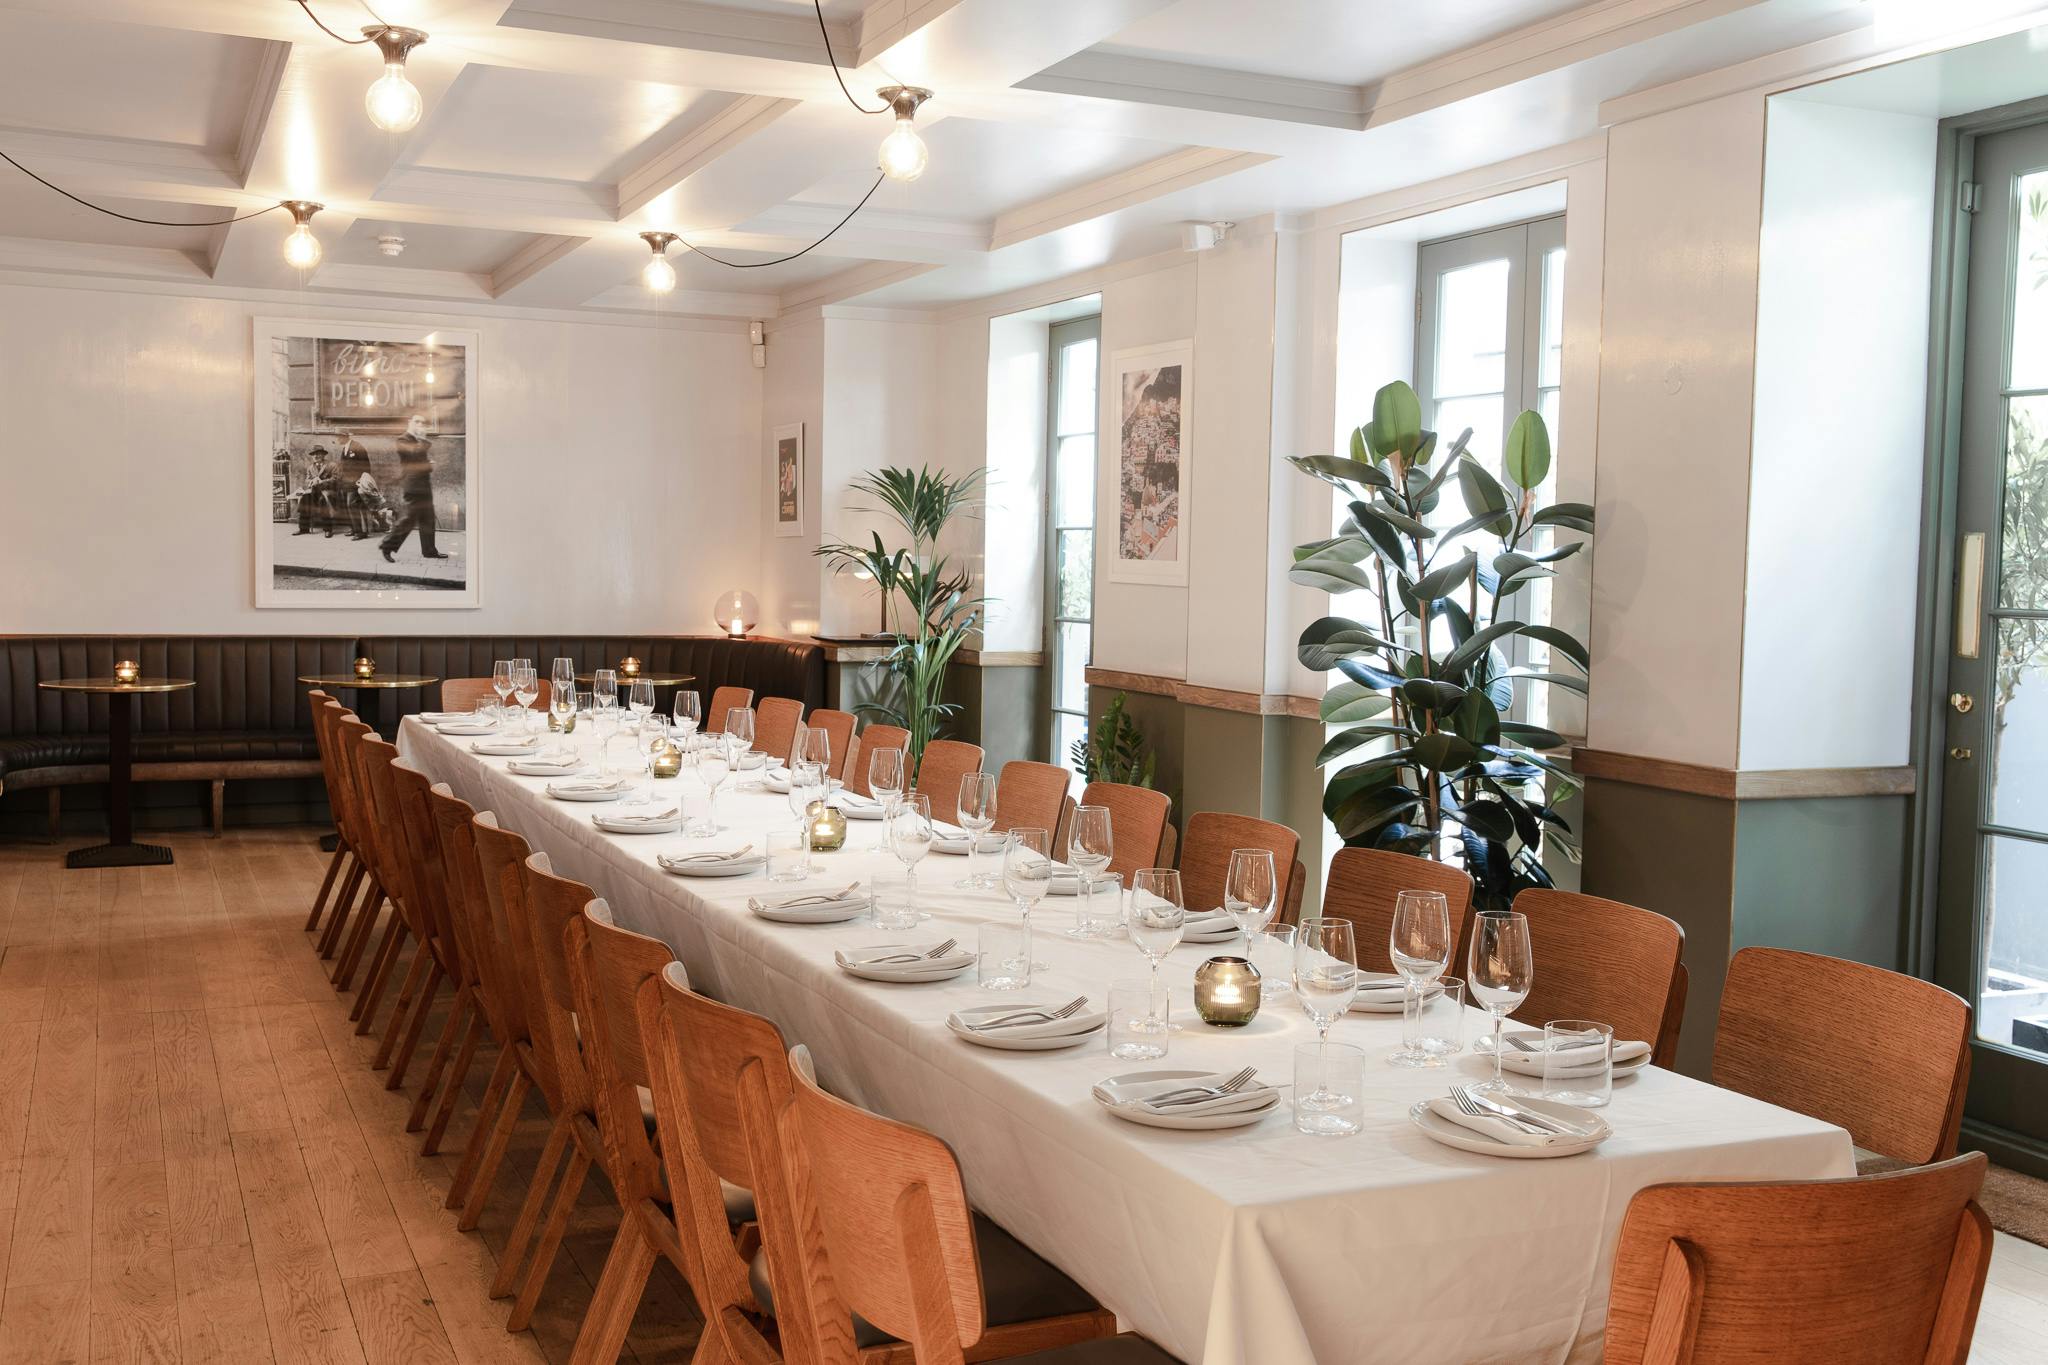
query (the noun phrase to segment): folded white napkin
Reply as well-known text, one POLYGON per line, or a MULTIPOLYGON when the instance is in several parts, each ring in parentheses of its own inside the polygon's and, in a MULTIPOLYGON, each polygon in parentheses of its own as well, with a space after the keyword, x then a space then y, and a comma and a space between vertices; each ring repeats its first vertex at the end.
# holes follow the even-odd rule
POLYGON ((479 735, 496 733, 497 727, 495 722, 479 722, 471 720, 440 723, 435 726, 437 732, 446 735, 479 735))
POLYGON ((680 814, 679 808, 670 808, 661 812, 651 813, 628 814, 612 812, 594 814, 592 818, 594 822, 601 824, 632 825, 643 824, 665 824, 675 822, 680 814))
MULTIPOLYGON (((1541 1033, 1503 1034, 1501 1062, 1503 1069, 1523 1075, 1539 1077, 1545 1075, 1543 1041, 1541 1033), (1517 1043, 1534 1043, 1532 1048, 1521 1047, 1517 1043)), ((1617 1067, 1648 1057, 1653 1049, 1650 1043, 1638 1040, 1616 1040, 1613 1044, 1611 1063, 1617 1067)), ((1595 1074, 1599 1069, 1597 1057, 1590 1057, 1585 1065, 1556 1068, 1549 1074, 1562 1078, 1595 1074)), ((1562 1062, 1572 1062, 1570 1052, 1577 1049, 1568 1049, 1557 1059, 1562 1062)))
POLYGON ((1531 1147, 1545 1147, 1562 1144, 1575 1145, 1585 1140, 1558 1134, 1541 1134, 1533 1133, 1503 1119, 1489 1116, 1484 1117, 1465 1114, 1449 1096, 1438 1096, 1426 1101, 1430 1110, 1437 1117, 1507 1145, 1531 1147))
POLYGON ((615 791, 623 789, 626 784, 623 778, 606 781, 593 781, 564 784, 551 784, 545 789, 551 794, 573 793, 580 794, 615 791))
POLYGON ((1151 1103, 1151 1098, 1197 1087, 1217 1086, 1229 1079, 1229 1073, 1217 1072, 1194 1076, 1120 1084, 1111 1092, 1098 1084, 1095 1088, 1096 1097, 1108 1105, 1140 1108, 1152 1113, 1184 1115, 1232 1113, 1266 1106, 1276 1102, 1277 1093, 1257 1079, 1240 1091, 1206 1100, 1158 1105, 1151 1103))
POLYGON ((751 850, 731 850, 678 856, 658 855, 658 861, 664 866, 704 866, 762 856, 751 850))

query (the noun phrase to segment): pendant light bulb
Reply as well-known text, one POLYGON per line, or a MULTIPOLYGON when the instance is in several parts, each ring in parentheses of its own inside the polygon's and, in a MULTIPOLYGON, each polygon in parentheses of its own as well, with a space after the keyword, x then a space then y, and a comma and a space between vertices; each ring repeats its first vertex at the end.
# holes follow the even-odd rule
POLYGON ((316 202, 296 200, 284 202, 282 206, 291 214, 296 225, 284 242, 283 255, 287 264, 300 271, 310 270, 320 262, 323 254, 321 244, 310 228, 310 221, 324 206, 316 202))
POLYGON ((890 104, 895 118, 895 127, 883 140, 878 150, 878 168, 890 179, 905 183, 917 180, 928 166, 929 150, 914 126, 915 114, 921 105, 932 97, 932 92, 924 88, 896 86, 880 89, 877 94, 890 104))
POLYGON ((677 240, 676 234, 658 231, 647 231, 639 234, 654 254, 643 268, 641 275, 643 286, 654 294, 667 294, 675 289, 678 278, 674 267, 664 256, 669 244, 677 240))
POLYGON ((407 57, 411 49, 424 42, 428 35, 418 30, 385 26, 364 27, 363 33, 376 43, 383 55, 385 73, 369 87, 365 99, 366 112, 378 128, 393 133, 405 132, 417 126, 423 110, 422 96, 405 74, 407 57))

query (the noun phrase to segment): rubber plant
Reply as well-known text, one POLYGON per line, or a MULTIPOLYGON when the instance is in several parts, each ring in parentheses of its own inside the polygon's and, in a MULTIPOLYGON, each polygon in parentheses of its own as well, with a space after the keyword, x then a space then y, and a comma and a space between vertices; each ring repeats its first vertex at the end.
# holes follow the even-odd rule
POLYGON ((986 598, 971 594, 972 576, 937 551, 937 543, 951 519, 975 506, 986 470, 963 473, 890 467, 855 479, 852 488, 873 501, 862 509, 889 517, 910 539, 908 547, 887 548, 880 533, 873 533, 871 546, 838 540, 821 544, 813 552, 839 572, 857 572, 872 578, 881 597, 885 635, 892 601, 902 599, 894 645, 878 666, 883 675, 875 697, 856 708, 865 714, 905 728, 911 734, 910 755, 913 767, 959 706, 942 700, 949 663, 979 627, 986 598))
POLYGON ((1349 456, 1294 457, 1291 464, 1338 489, 1350 513, 1336 536, 1296 547, 1291 581, 1340 594, 1371 593, 1374 620, 1323 616, 1301 634, 1297 655, 1307 668, 1344 675, 1320 703, 1322 720, 1334 729, 1317 758, 1319 767, 1342 762, 1325 787, 1324 811, 1346 843, 1436 858, 1457 857, 1474 880, 1478 908, 1506 906, 1522 888, 1552 884, 1542 859, 1547 840, 1575 858, 1575 838, 1548 793, 1578 784, 1551 754, 1564 741, 1548 729, 1506 718, 1518 696, 1541 686, 1586 693, 1587 648, 1558 627, 1514 619, 1519 591, 1585 546, 1584 539, 1549 546, 1554 530, 1592 533, 1593 508, 1578 502, 1537 506, 1536 494, 1552 463, 1548 431, 1538 412, 1521 412, 1503 442, 1502 480, 1468 453, 1469 429, 1440 452, 1436 433, 1422 429, 1419 400, 1409 385, 1396 381, 1376 393, 1370 422, 1351 433, 1349 456), (1516 635, 1549 647, 1550 668, 1510 667, 1505 648, 1516 635), (1453 480, 1467 515, 1446 528, 1434 514, 1453 480))

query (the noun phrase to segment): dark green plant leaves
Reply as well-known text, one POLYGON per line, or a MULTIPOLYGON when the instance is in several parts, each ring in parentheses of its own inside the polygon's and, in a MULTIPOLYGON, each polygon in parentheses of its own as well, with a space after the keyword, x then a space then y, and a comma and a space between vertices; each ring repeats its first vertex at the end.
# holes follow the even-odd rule
POLYGON ((1495 477, 1475 460, 1468 457, 1458 463, 1458 475, 1462 496, 1472 519, 1468 525, 1472 527, 1484 526, 1491 534, 1506 535, 1511 528, 1510 499, 1495 477))
POLYGON ((1405 534, 1422 539, 1434 538, 1437 532, 1419 520, 1380 504, 1352 503, 1353 515, 1360 517, 1362 526, 1365 518, 1377 519, 1405 534))
POLYGON ((1583 669, 1588 669, 1590 665, 1589 651, 1585 645, 1566 631, 1550 626, 1531 625, 1524 628, 1522 633, 1531 638, 1543 642, 1583 669))
MULTIPOLYGON (((1322 747, 1315 761, 1317 767, 1325 765, 1364 744, 1392 736, 1409 737, 1412 733, 1407 726, 1394 723, 1372 722, 1352 726, 1330 737, 1322 747)), ((1405 749, 1383 755, 1371 755, 1362 761, 1368 764, 1383 764, 1387 766, 1399 766, 1409 751, 1405 749)))
POLYGON ((1359 590, 1375 590, 1375 580, 1360 565, 1329 555, 1317 555, 1296 564, 1290 568, 1288 576, 1292 583, 1338 594, 1359 590))
POLYGON ((1349 842, 1395 817, 1409 813, 1422 804, 1422 797, 1409 788, 1397 784, 1359 792, 1345 798, 1326 810, 1341 837, 1349 842))
POLYGON ((1398 451, 1406 463, 1419 448, 1421 435, 1421 414, 1419 400, 1413 389, 1406 382, 1396 381, 1382 387, 1375 396, 1372 419, 1367 429, 1367 442, 1374 456, 1382 460, 1398 451))
POLYGON ((1359 459, 1330 456, 1291 457, 1290 462, 1299 469, 1347 491, 1346 484, 1358 484, 1384 489, 1392 487, 1391 481, 1384 471, 1359 459))
POLYGON ((1392 704, 1391 698, 1381 692, 1347 681, 1332 687, 1321 700, 1319 707, 1321 720, 1326 724, 1348 724, 1368 720, 1390 709, 1392 704))
POLYGON ((1462 585, 1477 565, 1477 553, 1469 550, 1454 563, 1431 571, 1413 584, 1413 594, 1418 600, 1427 601, 1447 595, 1462 585))
POLYGON ((1503 443, 1503 468, 1509 479, 1518 487, 1526 490, 1540 487, 1551 467, 1551 452, 1548 431, 1540 415, 1532 410, 1524 410, 1513 422, 1503 443))
POLYGON ((1506 675, 1518 683, 1522 681, 1544 683, 1561 686, 1584 695, 1589 691, 1586 678, 1568 674, 1518 670, 1506 675))
POLYGON ((1355 657, 1339 659, 1336 666, 1347 678, 1368 688, 1384 691, 1400 687, 1404 680, 1399 676, 1368 664, 1355 657))
POLYGON ((1506 840, 1516 835, 1516 826, 1512 814, 1500 802, 1481 799, 1467 803, 1460 813, 1461 822, 1489 839, 1506 840))
POLYGON ((1561 526, 1591 534, 1594 529, 1594 509, 1590 504, 1566 502, 1560 502, 1539 510, 1531 518, 1533 524, 1561 526))
POLYGON ((1320 672, 1333 668, 1337 660, 1370 650, 1389 650, 1397 647, 1373 633, 1356 621, 1337 617, 1324 617, 1313 623, 1303 631, 1298 643, 1298 657, 1304 666, 1320 672))
POLYGON ((1532 749, 1561 749, 1565 743, 1562 736, 1551 730, 1530 724, 1510 721, 1501 721, 1499 727, 1500 734, 1532 749))
POLYGON ((1453 684, 1430 678, 1418 677, 1408 679, 1400 684, 1400 693, 1412 708, 1424 711, 1447 711, 1458 706, 1465 696, 1465 690, 1453 684))
POLYGON ((1478 690, 1468 691, 1451 713, 1449 719, 1451 728, 1455 733, 1476 745, 1489 746, 1499 743, 1503 727, 1498 710, 1485 692, 1478 690))
POLYGON ((1457 735, 1440 731, 1420 737, 1412 748, 1414 759, 1433 771, 1452 771, 1470 762, 1479 753, 1474 745, 1457 735))
POLYGON ((1524 623, 1514 620, 1496 622, 1480 630, 1460 643, 1437 664, 1438 676, 1449 678, 1462 676, 1471 665, 1486 655, 1489 646, 1496 640, 1524 629, 1524 623))

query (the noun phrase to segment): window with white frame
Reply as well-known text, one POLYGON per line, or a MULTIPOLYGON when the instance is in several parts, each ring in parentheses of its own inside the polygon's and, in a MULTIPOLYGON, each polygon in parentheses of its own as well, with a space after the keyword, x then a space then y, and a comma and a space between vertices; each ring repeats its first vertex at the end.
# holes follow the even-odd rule
POLYGON ((1096 472, 1100 317, 1090 316, 1054 324, 1049 328, 1047 574, 1048 659, 1051 679, 1050 761, 1077 771, 1072 755, 1073 745, 1087 735, 1088 702, 1085 672, 1092 650, 1094 515, 1096 472))

